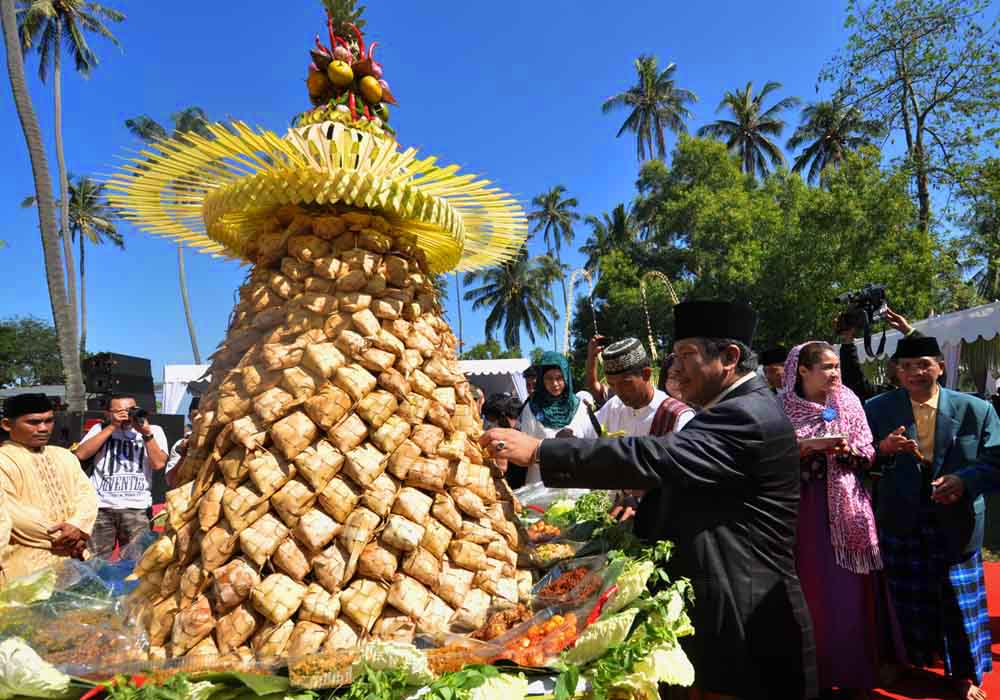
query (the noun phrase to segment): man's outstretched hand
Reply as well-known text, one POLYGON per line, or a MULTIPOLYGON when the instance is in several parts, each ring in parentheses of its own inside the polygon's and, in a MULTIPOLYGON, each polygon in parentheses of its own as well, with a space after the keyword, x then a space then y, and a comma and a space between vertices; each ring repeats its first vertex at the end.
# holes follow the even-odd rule
POLYGON ((541 440, 512 429, 494 428, 485 432, 480 439, 481 446, 485 448, 496 458, 505 459, 513 463, 527 466, 532 464, 541 440))

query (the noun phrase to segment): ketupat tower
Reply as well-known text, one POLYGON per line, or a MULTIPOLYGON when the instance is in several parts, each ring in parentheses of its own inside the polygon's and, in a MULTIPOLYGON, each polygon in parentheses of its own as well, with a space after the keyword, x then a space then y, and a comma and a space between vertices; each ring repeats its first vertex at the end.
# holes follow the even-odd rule
POLYGON ((135 572, 152 658, 219 656, 232 661, 303 656, 321 650, 355 646, 367 637, 410 641, 417 631, 470 631, 483 624, 489 611, 515 604, 529 593, 530 574, 516 569, 519 534, 513 522, 513 499, 475 442, 482 429, 467 382, 457 368, 457 340, 443 319, 432 276, 450 269, 466 270, 508 259, 521 246, 527 231, 523 211, 513 198, 484 182, 401 148, 388 133, 386 102, 394 102, 372 50, 364 41, 351 0, 331 0, 327 3, 329 47, 316 40, 307 85, 315 109, 303 115, 284 138, 238 124, 211 127, 211 140, 190 134, 160 142, 110 180, 111 202, 142 228, 215 254, 252 263, 224 341, 212 357, 210 388, 203 397, 177 488, 167 494, 167 532, 144 555, 135 572))

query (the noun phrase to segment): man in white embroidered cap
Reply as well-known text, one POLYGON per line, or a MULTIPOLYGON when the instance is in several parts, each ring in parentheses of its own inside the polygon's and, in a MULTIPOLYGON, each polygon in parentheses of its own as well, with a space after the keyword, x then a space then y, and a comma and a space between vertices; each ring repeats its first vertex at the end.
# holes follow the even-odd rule
MULTIPOLYGON (((601 354, 607 381, 614 394, 596 413, 597 420, 604 433, 613 436, 643 436, 651 434, 654 419, 661 405, 669 399, 666 393, 657 390, 652 380, 652 370, 649 357, 642 343, 637 338, 625 338, 605 347, 601 354)), ((693 417, 695 411, 681 404, 681 409, 672 429, 679 430, 693 417)), ((589 426, 580 437, 593 438, 600 437, 595 426, 589 426)))
POLYGON ((811 623, 793 557, 799 498, 799 456, 794 430, 774 399, 767 382, 757 376, 751 347, 757 314, 744 305, 700 300, 675 306, 675 351, 679 382, 685 399, 702 409, 682 430, 665 436, 590 440, 572 439, 540 441, 511 430, 496 429, 485 432, 481 443, 498 456, 526 464, 537 463, 545 485, 613 489, 660 489, 671 494, 670 499, 645 499, 639 510, 669 504, 669 511, 655 513, 656 539, 671 540, 677 545, 669 565, 673 577, 689 577, 696 597, 692 615, 695 634, 680 641, 695 667, 697 688, 732 698, 813 698, 818 691, 811 623))

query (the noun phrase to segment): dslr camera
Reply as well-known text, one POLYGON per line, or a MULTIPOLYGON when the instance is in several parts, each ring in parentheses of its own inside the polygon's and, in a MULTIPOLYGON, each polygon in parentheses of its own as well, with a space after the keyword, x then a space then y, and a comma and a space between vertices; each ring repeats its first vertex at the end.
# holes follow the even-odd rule
POLYGON ((140 426, 145 422, 149 415, 146 410, 138 406, 133 406, 128 409, 128 418, 130 423, 134 426, 140 426))
POLYGON ((839 304, 846 305, 846 309, 840 315, 837 320, 837 328, 838 332, 852 329, 863 332, 865 340, 865 348, 868 355, 873 357, 883 353, 885 342, 885 336, 884 332, 877 352, 873 352, 871 346, 871 331, 876 322, 884 320, 888 308, 886 286, 868 283, 859 290, 845 293, 836 297, 834 301, 839 304))

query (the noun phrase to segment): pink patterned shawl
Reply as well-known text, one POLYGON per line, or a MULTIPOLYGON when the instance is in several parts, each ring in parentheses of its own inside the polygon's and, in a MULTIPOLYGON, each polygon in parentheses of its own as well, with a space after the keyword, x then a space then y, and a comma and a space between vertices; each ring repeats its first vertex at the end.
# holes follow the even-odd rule
MULTIPOLYGON (((854 573, 865 574, 882 568, 876 526, 869 495, 851 465, 841 465, 834 455, 827 455, 827 498, 832 545, 838 565, 854 573)), ((846 435, 848 444, 854 454, 870 462, 874 454, 873 439, 861 402, 851 390, 841 385, 831 392, 825 406, 810 402, 796 393, 800 352, 809 342, 793 348, 785 362, 783 405, 786 414, 792 423, 799 439, 838 434, 846 435), (826 420, 832 413, 826 409, 832 409, 835 413, 833 420, 826 420)))

